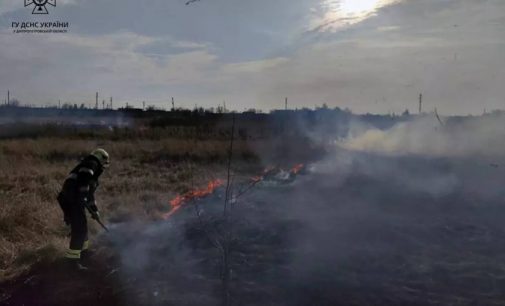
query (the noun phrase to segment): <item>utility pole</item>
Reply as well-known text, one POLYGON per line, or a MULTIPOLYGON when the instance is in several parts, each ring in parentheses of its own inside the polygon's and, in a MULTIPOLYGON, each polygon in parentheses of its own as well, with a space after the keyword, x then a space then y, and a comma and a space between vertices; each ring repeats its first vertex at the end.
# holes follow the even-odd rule
POLYGON ((112 105, 113 100, 112 96, 111 98, 110 96, 110 109, 113 109, 113 103, 112 105))
POLYGON ((10 105, 10 92, 8 89, 7 98, 7 105, 10 105))
POLYGON ((102 109, 105 110, 105 100, 102 100, 102 109))
POLYGON ((285 110, 289 109, 288 108, 288 99, 286 96, 285 101, 285 110))
POLYGON ((175 108, 174 97, 171 98, 172 106, 172 111, 175 111, 175 108))
POLYGON ((98 109, 98 92, 96 92, 96 100, 95 109, 98 109))
POLYGON ((422 92, 419 96, 419 114, 423 113, 422 112, 422 99, 423 97, 422 92))

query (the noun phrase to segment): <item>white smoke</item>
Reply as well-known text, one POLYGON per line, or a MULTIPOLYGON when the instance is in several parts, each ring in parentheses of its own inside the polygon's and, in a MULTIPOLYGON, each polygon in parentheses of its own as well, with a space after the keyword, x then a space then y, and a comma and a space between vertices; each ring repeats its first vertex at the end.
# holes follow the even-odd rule
POLYGON ((347 138, 338 144, 342 147, 351 150, 378 153, 397 156, 411 154, 443 157, 448 156, 473 156, 488 157, 505 156, 505 115, 489 115, 480 117, 450 118, 444 123, 439 122, 434 115, 430 116, 426 115, 413 120, 399 123, 386 130, 382 130, 374 128, 365 128, 362 124, 356 123, 352 124, 347 138))

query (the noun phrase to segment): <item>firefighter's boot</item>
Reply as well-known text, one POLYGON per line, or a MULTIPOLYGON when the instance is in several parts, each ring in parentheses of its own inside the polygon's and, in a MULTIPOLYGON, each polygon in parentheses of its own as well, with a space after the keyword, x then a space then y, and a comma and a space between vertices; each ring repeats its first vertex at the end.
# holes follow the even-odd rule
POLYGON ((84 272, 90 270, 84 265, 83 265, 79 259, 68 259, 67 257, 66 262, 66 266, 67 266, 69 270, 74 271, 80 272, 84 272))

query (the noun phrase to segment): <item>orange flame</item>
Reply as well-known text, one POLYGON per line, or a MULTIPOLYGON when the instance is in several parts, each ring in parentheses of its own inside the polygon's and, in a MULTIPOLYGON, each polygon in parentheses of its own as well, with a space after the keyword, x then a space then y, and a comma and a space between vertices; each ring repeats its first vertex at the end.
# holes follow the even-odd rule
POLYGON ((292 168, 290 172, 294 174, 298 174, 304 167, 304 164, 298 164, 296 165, 292 168))
MULTIPOLYGON (((223 185, 223 181, 219 179, 216 179, 209 182, 206 188, 196 189, 188 192, 182 195, 177 195, 176 197, 169 201, 171 207, 170 211, 164 214, 162 218, 167 219, 171 216, 189 201, 193 199, 199 199, 207 196, 213 193, 215 189, 223 185)), ((263 180, 270 175, 274 174, 280 169, 276 167, 270 166, 265 168, 262 174, 257 176, 251 177, 252 185, 253 185, 263 180)), ((302 171, 305 166, 304 164, 297 164, 291 168, 290 173, 294 175, 298 174, 302 171)))
POLYGON ((213 193, 215 189, 223 185, 222 179, 217 179, 209 182, 206 188, 192 190, 182 195, 177 195, 174 199, 170 200, 171 210, 163 215, 163 219, 167 219, 171 216, 178 210, 186 203, 190 200, 202 198, 213 193))

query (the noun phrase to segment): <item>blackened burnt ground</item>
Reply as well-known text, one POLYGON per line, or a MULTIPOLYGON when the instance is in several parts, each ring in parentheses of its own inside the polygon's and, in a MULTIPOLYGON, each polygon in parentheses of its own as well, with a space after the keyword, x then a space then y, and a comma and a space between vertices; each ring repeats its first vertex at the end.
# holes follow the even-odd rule
MULTIPOLYGON (((340 151, 323 161, 310 166, 306 174, 288 182, 263 182, 237 200, 233 213, 232 278, 231 293, 233 305, 505 305, 505 189, 505 168, 502 160, 484 160, 473 158, 433 158, 418 156, 391 157, 340 151)), ((93 292, 85 296, 86 302, 97 305, 220 305, 220 254, 210 241, 216 237, 215 230, 224 231, 222 219, 223 189, 212 196, 187 206, 168 220, 147 226, 130 224, 116 225, 110 235, 102 237, 114 255, 100 266, 106 276, 96 277, 95 283, 105 282, 106 290, 101 289, 101 295, 93 294, 100 286, 87 287, 93 292), (202 210, 201 220, 196 217, 195 204, 202 210)))
MULTIPOLYGON (((288 184, 277 182, 264 182, 237 201, 233 215, 233 232, 232 297, 234 305, 501 305, 505 303, 505 206, 505 172, 503 167, 490 164, 488 160, 415 157, 396 157, 340 152, 333 157, 314 165, 309 173, 288 184)), ((219 193, 196 204, 203 210, 202 222, 197 220, 194 206, 188 206, 170 220, 138 231, 118 228, 110 242, 121 256, 121 279, 134 281, 126 285, 131 300, 141 305, 207 305, 219 303, 219 254, 210 242, 216 228, 224 231, 218 217, 222 210, 223 199, 219 193)))

